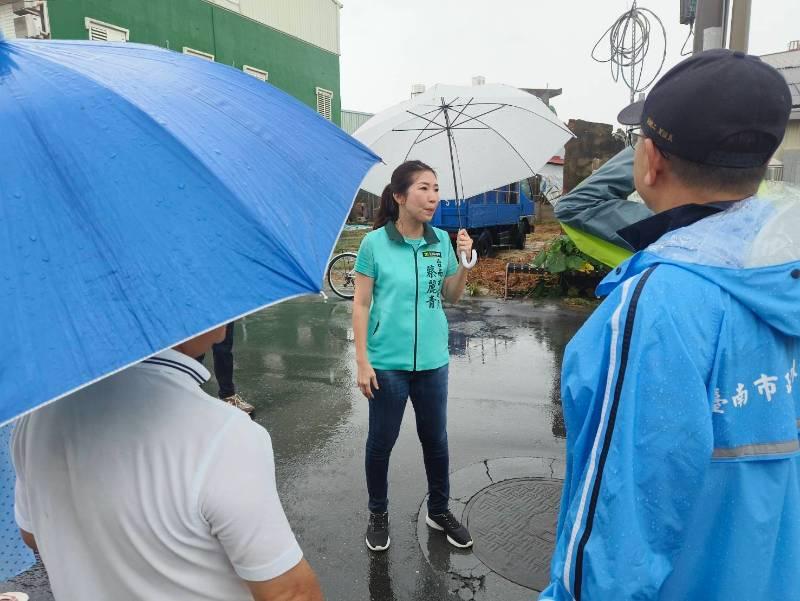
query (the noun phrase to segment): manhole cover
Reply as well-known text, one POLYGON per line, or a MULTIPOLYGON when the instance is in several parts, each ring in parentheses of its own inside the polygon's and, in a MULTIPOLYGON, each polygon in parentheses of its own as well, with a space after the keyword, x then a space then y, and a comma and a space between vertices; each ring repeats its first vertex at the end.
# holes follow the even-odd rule
POLYGON ((464 520, 474 539, 474 554, 488 567, 498 574, 511 581, 531 589, 542 590, 549 582, 550 559, 554 548, 558 513, 562 484, 560 480, 523 478, 504 481, 490 486, 477 493, 468 503, 464 515, 464 520))

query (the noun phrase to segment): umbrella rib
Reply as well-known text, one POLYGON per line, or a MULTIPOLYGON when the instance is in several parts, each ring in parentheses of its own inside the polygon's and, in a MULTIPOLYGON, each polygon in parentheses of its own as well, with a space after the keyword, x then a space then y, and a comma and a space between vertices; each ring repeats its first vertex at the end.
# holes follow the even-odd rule
POLYGON ((574 133, 561 123, 560 120, 553 121, 527 108, 513 104, 506 104, 505 107, 514 108, 530 113, 535 116, 561 129, 569 134, 574 137, 574 133))
MULTIPOLYGON (((431 139, 436 136, 446 131, 450 130, 455 129, 454 125, 450 125, 450 127, 443 127, 437 123, 436 123, 440 128, 433 134, 422 139, 419 137, 415 140, 414 144, 420 144, 431 139)), ((440 112, 446 111, 447 106, 452 106, 452 103, 443 104, 440 108, 440 112)), ((488 128, 482 127, 480 128, 459 128, 457 129, 472 130, 484 130, 488 128)), ((460 112, 456 116, 456 120, 459 116, 463 115, 463 111, 469 106, 469 101, 460 112)), ((392 130, 395 131, 419 131, 415 129, 413 130, 392 130)), ((421 131, 433 131, 431 130, 427 130, 427 127, 421 131)), ((471 121, 473 119, 469 119, 463 123, 471 121)), ((455 98, 454 101, 458 99, 458 97, 455 98)), ((437 115, 434 119, 439 116, 437 115)))
MULTIPOLYGON (((460 181, 462 193, 463 194, 464 187, 463 182, 463 175, 460 162, 460 156, 456 140, 454 133, 451 137, 455 151, 456 159, 458 166, 458 176, 460 181)), ((462 203, 463 201, 466 199, 462 199, 462 203)))
MULTIPOLYGON (((497 111, 511 105, 500 105, 479 115, 471 116, 460 124, 453 124, 452 128, 465 129, 470 129, 461 127, 463 125, 497 111)), ((471 106, 477 106, 476 104, 471 106)))
POLYGON ((535 171, 516 148, 509 140, 494 128, 488 125, 489 124, 484 124, 507 144, 509 148, 511 148, 529 169, 533 175, 535 175, 535 171))
MULTIPOLYGON (((452 129, 456 128, 458 118, 462 116, 465 110, 469 107, 474 98, 473 96, 464 106, 463 104, 462 108, 458 112, 453 120, 450 125, 452 129)), ((451 103, 448 105, 452 107, 456 105, 453 104, 457 98, 451 103)))
MULTIPOLYGON (((446 130, 445 126, 437 130, 429 129, 427 128, 420 128, 398 129, 393 129, 392 132, 399 132, 422 131, 437 131, 437 132, 446 130)), ((464 127, 466 128, 457 127, 455 129, 464 130, 478 130, 482 131, 488 129, 485 127, 478 127, 470 128, 464 127)), ((451 129, 454 129, 453 127, 451 125, 451 129)))
MULTIPOLYGON (((459 117, 463 116, 465 111, 469 106, 473 106, 474 96, 467 101, 466 104, 460 105, 454 103, 461 97, 456 97, 450 102, 446 104, 445 108, 449 107, 452 108, 461 106, 461 108, 458 112, 455 117, 449 125, 449 129, 453 130, 456 129, 486 129, 484 128, 463 128, 458 126, 468 123, 475 119, 471 117, 467 119, 460 124, 457 123, 459 117)), ((477 116, 477 117, 481 117, 503 107, 501 105, 487 112, 477 116)))
MULTIPOLYGON (((426 130, 424 128, 417 136, 413 143, 410 146, 404 158, 404 162, 407 160, 410 154, 414 147, 418 142, 422 135, 426 130)), ((439 133, 444 130, 440 130, 433 135, 436 135, 439 133)), ((439 113, 441 113, 443 109, 439 109, 439 113)), ((435 122, 428 121, 431 123, 435 124, 435 122)), ((410 114, 410 111, 406 111, 409 112, 410 114)), ((436 118, 435 116, 434 119, 436 118)))
POLYGON ((552 121, 530 109, 515 104, 505 103, 476 102, 471 105, 474 106, 496 106, 501 103, 502 108, 515 108, 529 113, 546 121, 568 133, 572 136, 575 134, 559 121, 557 122, 552 121))
POLYGON ((439 107, 437 115, 430 119, 422 115, 417 114, 409 110, 406 110, 407 113, 428 122, 430 124, 435 125, 439 127, 446 127, 434 121, 443 111, 445 107, 439 107))
MULTIPOLYGON (((441 106, 437 105, 433 106, 434 105, 428 105, 433 107, 432 108, 432 109, 426 113, 423 114, 425 115, 429 115, 436 112, 441 110, 441 106)), ((411 112, 407 110, 406 108, 406 112, 411 112)), ((423 105, 418 105, 421 106, 425 106, 423 105)))
MULTIPOLYGON (((464 189, 463 180, 463 174, 460 162, 460 156, 454 133, 451 130, 450 135, 455 153, 456 162, 458 166, 458 174, 459 182, 461 186, 462 194, 464 189)), ((456 130, 456 122, 459 117, 463 115, 465 110, 470 106, 470 103, 474 100, 474 96, 460 110, 451 124, 451 129, 456 130)), ((459 211, 459 227, 461 227, 460 212, 460 207, 456 206, 459 211)), ((457 191, 456 192, 456 202, 459 203, 457 191)), ((469 118, 465 123, 470 121, 469 118)), ((463 128, 466 129, 474 129, 472 128, 463 128)))
MULTIPOLYGON (((464 115, 464 110, 470 106, 470 102, 467 102, 456 116, 453 123, 449 129, 461 129, 486 130, 486 126, 482 127, 468 128, 460 126, 468 123, 502 108, 507 105, 496 106, 492 109, 474 117, 470 117, 460 124, 454 123, 459 117, 464 115)), ((431 124, 435 125, 439 128, 434 135, 441 133, 449 128, 434 121, 443 111, 445 107, 439 107, 437 115, 431 119, 408 110, 406 112, 431 124)), ((432 131, 427 125, 423 128, 392 129, 393 132, 402 132, 419 131, 421 132, 432 131)), ((430 136, 422 140, 415 141, 423 142, 434 136, 430 136)), ((451 103, 446 106, 452 106, 451 103)))
POLYGON ((431 139, 448 131, 445 127, 441 129, 436 131, 432 134, 424 138, 416 140, 414 144, 421 144, 431 139))

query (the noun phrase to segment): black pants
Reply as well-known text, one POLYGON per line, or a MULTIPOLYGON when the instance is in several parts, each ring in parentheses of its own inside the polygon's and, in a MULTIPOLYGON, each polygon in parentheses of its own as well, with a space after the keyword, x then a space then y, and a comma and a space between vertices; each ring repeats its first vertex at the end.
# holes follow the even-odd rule
MULTIPOLYGON (((224 340, 218 344, 214 344, 212 348, 214 368, 214 374, 219 386, 218 396, 221 398, 226 398, 235 394, 235 387, 233 379, 233 353, 234 331, 234 324, 233 322, 226 325, 226 334, 224 340)), ((204 354, 195 359, 202 363, 204 358, 204 354)))

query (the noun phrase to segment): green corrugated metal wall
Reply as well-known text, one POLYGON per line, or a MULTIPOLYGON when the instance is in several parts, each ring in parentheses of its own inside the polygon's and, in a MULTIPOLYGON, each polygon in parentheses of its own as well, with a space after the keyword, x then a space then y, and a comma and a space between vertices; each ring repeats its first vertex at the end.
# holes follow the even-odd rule
POLYGON ((332 116, 336 124, 341 124, 340 79, 339 56, 242 16, 201 0, 55 0, 48 3, 53 38, 62 39, 88 39, 84 18, 88 17, 122 27, 130 30, 130 41, 167 47, 180 52, 184 46, 216 55, 215 61, 240 68, 246 64, 269 72, 269 82, 316 109, 316 86, 333 91, 332 116))

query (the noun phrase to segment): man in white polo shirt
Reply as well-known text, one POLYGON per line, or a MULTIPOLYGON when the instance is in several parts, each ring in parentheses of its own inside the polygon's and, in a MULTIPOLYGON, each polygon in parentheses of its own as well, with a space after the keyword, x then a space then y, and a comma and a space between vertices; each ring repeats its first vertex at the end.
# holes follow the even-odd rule
POLYGON ((322 597, 316 577, 304 559, 287 520, 276 491, 272 446, 268 433, 243 413, 205 394, 198 386, 210 378, 207 369, 189 357, 199 356, 224 337, 224 326, 157 355, 20 419, 12 440, 12 453, 17 475, 15 513, 23 538, 41 553, 56 600, 121 601, 150 599, 176 601, 320 601, 322 597))

